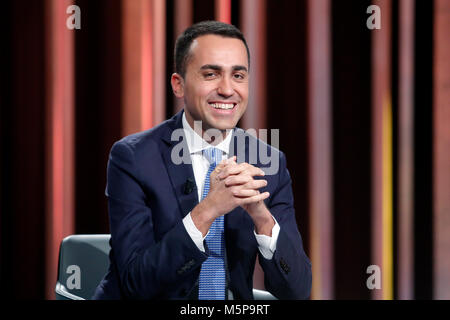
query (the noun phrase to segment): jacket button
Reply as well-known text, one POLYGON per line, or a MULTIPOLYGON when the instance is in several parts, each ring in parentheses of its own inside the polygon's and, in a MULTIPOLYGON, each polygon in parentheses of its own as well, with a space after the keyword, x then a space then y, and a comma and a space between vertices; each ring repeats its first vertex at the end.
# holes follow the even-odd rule
POLYGON ((189 261, 188 261, 186 265, 185 264, 186 268, 190 268, 195 264, 195 260, 193 259, 189 261))
POLYGON ((290 271, 290 269, 286 262, 285 262, 283 258, 281 258, 279 262, 280 266, 285 273, 288 274, 290 271))

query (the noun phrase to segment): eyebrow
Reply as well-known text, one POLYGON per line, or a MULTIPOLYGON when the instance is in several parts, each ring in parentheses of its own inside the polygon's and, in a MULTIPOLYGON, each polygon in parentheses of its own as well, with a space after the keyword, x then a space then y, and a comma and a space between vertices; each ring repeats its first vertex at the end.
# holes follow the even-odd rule
MULTIPOLYGON (((201 67, 200 70, 213 69, 211 70, 221 71, 223 68, 221 66, 212 64, 206 64, 201 67)), ((247 67, 241 65, 237 65, 232 67, 233 71, 243 71, 248 72, 248 71, 247 67)))

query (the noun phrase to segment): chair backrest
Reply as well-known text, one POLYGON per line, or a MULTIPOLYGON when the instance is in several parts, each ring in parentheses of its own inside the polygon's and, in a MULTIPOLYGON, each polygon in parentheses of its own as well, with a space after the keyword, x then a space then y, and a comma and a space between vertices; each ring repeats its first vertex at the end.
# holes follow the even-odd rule
POLYGON ((110 245, 109 246, 110 234, 97 234, 95 235, 72 235, 64 238, 60 246, 60 250, 58 268, 58 276, 55 291, 57 300, 73 300, 90 299, 93 295, 97 286, 108 270, 110 245))

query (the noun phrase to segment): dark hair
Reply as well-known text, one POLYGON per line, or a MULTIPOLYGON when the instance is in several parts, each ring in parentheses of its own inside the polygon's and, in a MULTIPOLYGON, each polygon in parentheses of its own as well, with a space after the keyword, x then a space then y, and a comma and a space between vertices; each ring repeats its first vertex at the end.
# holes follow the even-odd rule
POLYGON ((210 34, 239 39, 244 43, 247 51, 249 67, 250 65, 250 52, 246 41, 241 31, 233 25, 232 25, 217 21, 202 21, 191 26, 184 31, 176 40, 174 54, 175 72, 179 74, 183 77, 185 76, 187 62, 189 58, 190 53, 189 53, 191 45, 194 39, 201 36, 210 34))

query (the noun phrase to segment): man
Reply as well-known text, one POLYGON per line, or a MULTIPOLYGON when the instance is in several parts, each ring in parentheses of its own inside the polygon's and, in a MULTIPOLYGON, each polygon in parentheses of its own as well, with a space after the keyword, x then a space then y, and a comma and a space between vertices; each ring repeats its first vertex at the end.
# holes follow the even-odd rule
POLYGON ((114 144, 109 158, 106 194, 108 198, 111 235, 110 269, 93 296, 97 299, 252 299, 253 273, 257 254, 264 273, 266 289, 279 299, 304 299, 309 297, 311 286, 311 264, 303 249, 301 237, 296 225, 291 182, 283 153, 235 127, 247 107, 248 99, 250 57, 246 42, 241 32, 233 26, 215 21, 206 21, 191 26, 177 40, 175 51, 175 73, 170 77, 174 95, 185 100, 184 110, 152 129, 126 137, 114 144), (259 150, 264 149, 280 165, 275 174, 264 174, 268 167, 257 158, 256 163, 243 162, 260 154, 253 147, 255 141, 259 150))

